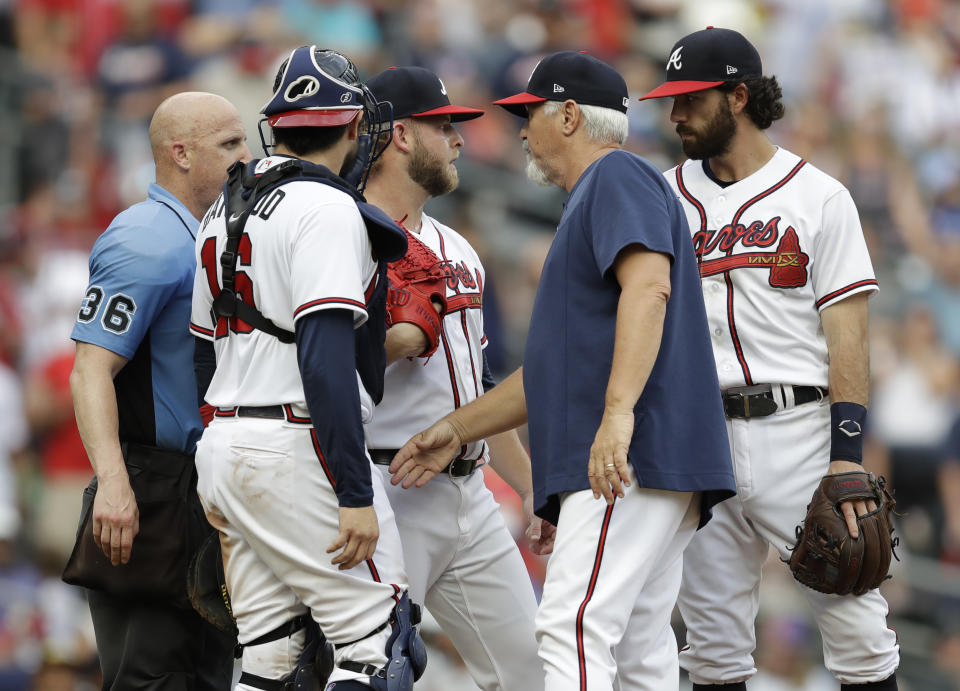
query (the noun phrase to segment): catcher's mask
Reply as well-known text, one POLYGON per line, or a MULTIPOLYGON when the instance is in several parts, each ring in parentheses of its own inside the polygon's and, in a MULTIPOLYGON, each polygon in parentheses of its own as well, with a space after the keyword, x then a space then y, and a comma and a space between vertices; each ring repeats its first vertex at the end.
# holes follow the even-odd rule
POLYGON ((361 117, 357 154, 352 162, 347 162, 339 174, 362 191, 371 165, 384 151, 392 139, 393 118, 391 104, 386 101, 380 103, 360 80, 357 68, 349 58, 333 50, 319 49, 312 45, 295 49, 280 67, 274 85, 274 94, 261 111, 264 116, 259 123, 259 131, 264 151, 269 154, 275 144, 267 142, 263 126, 264 121, 272 128, 313 127, 329 127, 346 125, 361 117))

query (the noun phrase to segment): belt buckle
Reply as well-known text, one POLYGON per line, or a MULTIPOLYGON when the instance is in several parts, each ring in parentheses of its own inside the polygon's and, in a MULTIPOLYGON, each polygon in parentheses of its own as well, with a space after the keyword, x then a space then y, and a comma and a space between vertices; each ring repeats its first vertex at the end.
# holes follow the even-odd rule
POLYGON ((744 411, 748 410, 748 404, 745 395, 741 392, 725 392, 722 396, 722 400, 724 411, 727 417, 735 418, 741 416, 739 410, 731 410, 736 402, 740 402, 744 411))
POLYGON ((456 477, 463 477, 469 475, 475 470, 477 461, 460 458, 454 458, 448 465, 445 471, 451 478, 456 477))

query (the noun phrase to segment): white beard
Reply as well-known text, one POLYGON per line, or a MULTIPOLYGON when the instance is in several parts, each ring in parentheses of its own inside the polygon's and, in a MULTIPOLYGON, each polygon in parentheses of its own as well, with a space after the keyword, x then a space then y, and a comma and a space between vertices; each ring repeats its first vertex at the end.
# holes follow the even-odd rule
POLYGON ((528 178, 537 185, 545 187, 549 187, 553 184, 547 175, 543 170, 536 162, 529 148, 524 141, 524 150, 527 158, 527 162, 525 171, 528 178))

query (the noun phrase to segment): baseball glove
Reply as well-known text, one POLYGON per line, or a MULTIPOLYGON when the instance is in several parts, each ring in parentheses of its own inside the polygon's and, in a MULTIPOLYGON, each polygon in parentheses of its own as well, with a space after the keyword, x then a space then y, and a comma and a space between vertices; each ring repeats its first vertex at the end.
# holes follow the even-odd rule
POLYGON ((807 512, 803 525, 797 527, 797 540, 788 563, 796 580, 813 589, 824 593, 842 595, 850 594, 861 595, 879 586, 887 577, 889 565, 899 538, 894 538, 891 515, 897 505, 885 485, 885 479, 866 472, 848 472, 824 476, 807 507, 807 512), (857 518, 859 535, 856 540, 850 536, 845 518, 839 508, 840 503, 851 500, 875 501, 876 509, 857 518))
POLYGON ((221 549, 218 531, 213 531, 203 542, 191 561, 187 575, 187 589, 190 602, 194 609, 209 623, 224 632, 236 636, 238 631, 232 612, 230 599, 225 580, 221 549))
POLYGON ((442 270, 442 261, 421 241, 407 230, 408 246, 406 254, 400 259, 388 265, 388 287, 386 322, 388 327, 404 322, 413 324, 421 328, 427 337, 428 345, 419 357, 429 358, 436 350, 440 341, 443 317, 447 310, 446 295, 446 277, 442 270), (434 302, 441 306, 440 313, 434 306, 434 302))

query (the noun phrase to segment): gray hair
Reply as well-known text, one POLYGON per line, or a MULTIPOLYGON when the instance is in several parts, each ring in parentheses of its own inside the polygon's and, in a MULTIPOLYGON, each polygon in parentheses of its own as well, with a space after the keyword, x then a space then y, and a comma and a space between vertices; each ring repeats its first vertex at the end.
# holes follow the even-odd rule
MULTIPOLYGON (((628 119, 626 114, 615 109, 577 103, 583 115, 585 131, 590 139, 601 144, 613 142, 621 146, 625 145, 628 135, 628 119)), ((544 104, 544 113, 548 116, 555 116, 559 111, 563 102, 550 100, 544 104)))

